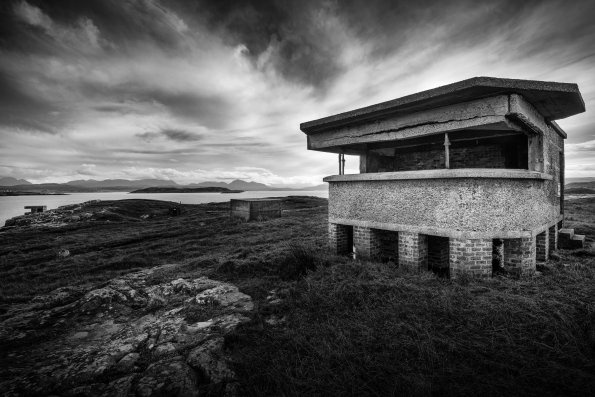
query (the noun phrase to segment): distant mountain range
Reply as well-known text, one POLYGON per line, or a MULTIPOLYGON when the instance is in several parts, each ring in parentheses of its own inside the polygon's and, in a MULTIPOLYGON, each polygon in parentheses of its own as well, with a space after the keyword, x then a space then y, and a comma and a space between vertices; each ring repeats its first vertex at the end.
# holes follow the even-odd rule
POLYGON ((572 183, 580 183, 591 182, 595 182, 595 177, 579 177, 575 178, 566 178, 565 181, 565 185, 568 185, 572 183))
POLYGON ((170 180, 149 179, 133 180, 120 179, 94 180, 77 180, 59 184, 54 183, 34 184, 22 179, 17 179, 10 177, 0 177, 0 190, 39 192, 68 193, 81 192, 93 192, 120 191, 129 192, 135 190, 148 188, 167 187, 192 188, 215 187, 232 190, 255 191, 304 190, 311 191, 328 189, 326 184, 302 188, 276 187, 269 186, 261 183, 244 181, 239 179, 228 183, 212 181, 182 185, 170 180))
MULTIPOLYGON (((593 180, 589 181, 575 182, 565 184, 565 194, 595 194, 595 178, 590 178, 593 180)), ((588 179, 587 177, 582 179, 588 179)))
MULTIPOLYGON (((170 180, 151 179, 131 180, 121 179, 91 180, 76 180, 64 183, 54 183, 34 184, 26 180, 5 176, 0 176, 0 190, 5 191, 56 193, 97 192, 119 191, 128 192, 139 189, 169 187, 174 188, 193 188, 216 187, 232 190, 253 191, 280 191, 285 190, 289 191, 296 190, 306 191, 327 190, 327 183, 314 186, 300 188, 292 187, 277 187, 255 182, 249 182, 238 179, 228 183, 224 182, 212 181, 182 185, 170 180)), ((585 177, 581 178, 567 178, 565 186, 570 195, 579 189, 595 190, 595 177, 585 177)))
POLYGON ((0 186, 5 186, 26 185, 30 185, 31 183, 27 181, 22 179, 18 179, 11 177, 0 177, 0 186))

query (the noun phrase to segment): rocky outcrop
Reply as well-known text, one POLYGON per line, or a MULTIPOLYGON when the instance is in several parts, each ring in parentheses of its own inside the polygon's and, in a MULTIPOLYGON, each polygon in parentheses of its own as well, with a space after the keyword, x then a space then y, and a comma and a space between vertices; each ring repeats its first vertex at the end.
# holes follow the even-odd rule
POLYGON ((110 208, 103 208, 94 210, 89 208, 89 204, 96 204, 100 200, 92 200, 79 204, 62 206, 56 209, 37 213, 29 213, 6 220, 5 227, 25 226, 38 227, 59 227, 74 223, 84 222, 93 220, 108 212, 110 208))
POLYGON ((36 297, 27 305, 13 308, 1 316, 0 333, 2 359, 8 362, 0 372, 0 388, 8 395, 45 395, 49 394, 87 396, 137 395, 142 396, 196 396, 203 390, 216 388, 223 394, 233 394, 235 389, 235 376, 228 364, 225 348, 225 336, 240 324, 249 320, 247 316, 254 308, 252 299, 238 290, 234 285, 202 277, 192 280, 180 278, 172 281, 159 282, 157 268, 137 272, 112 280, 102 287, 88 291, 76 287, 60 288, 47 295, 36 297))

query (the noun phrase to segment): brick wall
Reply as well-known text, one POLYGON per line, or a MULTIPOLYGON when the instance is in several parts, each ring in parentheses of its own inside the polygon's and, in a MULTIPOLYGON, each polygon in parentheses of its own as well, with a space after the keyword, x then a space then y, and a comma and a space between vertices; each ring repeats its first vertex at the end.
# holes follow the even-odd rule
POLYGON ((491 144, 487 145, 481 145, 461 147, 451 146, 449 158, 450 158, 450 168, 506 168, 506 160, 503 151, 502 145, 498 144, 491 144))
POLYGON ((549 235, 548 231, 544 231, 536 236, 536 260, 541 261, 546 261, 549 257, 549 235))
MULTIPOLYGON (((480 140, 477 144, 473 141, 469 142, 454 142, 449 149, 450 168, 526 168, 527 149, 520 139, 515 145, 508 142, 495 142, 491 140, 487 142, 480 140)), ((376 161, 368 172, 405 171, 435 169, 445 169, 445 148, 441 145, 434 145, 434 147, 417 148, 413 147, 406 150, 401 149, 396 154, 393 168, 389 170, 391 163, 384 157, 375 155, 376 161)))
POLYGON ((505 270, 522 275, 534 274, 536 267, 536 249, 535 238, 520 238, 516 239, 504 239, 504 264, 505 270))
POLYGON ((445 169, 445 152, 443 147, 437 149, 423 150, 416 150, 413 148, 409 151, 396 154, 395 169, 397 171, 425 170, 427 169, 445 169))
POLYGON ((352 251, 352 228, 351 226, 329 223, 328 226, 328 236, 329 246, 332 252, 337 254, 341 254, 348 253, 352 251))
POLYGON ((492 239, 461 239, 449 238, 450 270, 450 277, 453 278, 464 274, 476 277, 489 277, 492 273, 492 239))
POLYGON ((428 267, 428 260, 427 237, 428 236, 415 233, 407 232, 398 232, 398 261, 400 267, 414 271, 426 270, 428 267))
POLYGON ((550 252, 554 251, 558 249, 558 225, 556 224, 548 228, 549 248, 550 252))
POLYGON ((372 229, 365 227, 353 226, 353 241, 356 258, 361 259, 377 258, 380 251, 380 242, 376 229, 372 229))

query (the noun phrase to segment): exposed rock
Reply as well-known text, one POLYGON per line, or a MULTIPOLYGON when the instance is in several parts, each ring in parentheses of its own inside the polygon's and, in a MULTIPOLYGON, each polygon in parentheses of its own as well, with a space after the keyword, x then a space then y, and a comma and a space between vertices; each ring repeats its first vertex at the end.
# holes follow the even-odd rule
POLYGON ((160 361, 150 365, 138 382, 136 386, 136 395, 140 397, 167 396, 178 396, 183 397, 198 396, 198 380, 196 375, 192 369, 183 361, 182 357, 177 357, 169 361, 160 361))
POLYGON ((128 354, 118 361, 116 368, 117 371, 123 373, 128 373, 133 371, 134 367, 138 360, 140 356, 140 354, 135 352, 128 354))
POLYGON ((226 388, 225 384, 235 378, 228 366, 223 346, 224 336, 249 319, 246 315, 254 306, 250 297, 242 293, 233 285, 202 277, 194 280, 179 279, 150 286, 146 279, 161 267, 137 272, 110 281, 102 287, 86 292, 79 288, 61 288, 47 295, 35 297, 30 303, 4 315, 0 327, 0 343, 12 350, 10 359, 22 363, 6 377, 0 376, 0 388, 9 395, 56 394, 84 396, 125 395, 132 393, 142 396, 170 395, 197 396, 200 383, 221 383, 221 390, 226 388), (187 321, 187 310, 205 305, 207 301, 216 306, 213 317, 205 321, 187 321), (28 349, 15 349, 16 343, 27 343, 28 349), (42 341, 34 345, 33 340, 42 341))
POLYGON ((187 363, 192 367, 202 372, 211 382, 216 383, 233 380, 235 374, 229 368, 222 353, 224 341, 223 337, 216 337, 205 342, 193 349, 187 357, 187 363))

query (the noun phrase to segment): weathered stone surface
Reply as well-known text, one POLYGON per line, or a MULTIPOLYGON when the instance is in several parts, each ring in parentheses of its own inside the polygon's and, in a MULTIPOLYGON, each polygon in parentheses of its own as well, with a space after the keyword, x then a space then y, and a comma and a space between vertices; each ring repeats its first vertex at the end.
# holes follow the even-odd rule
POLYGON ((150 365, 138 382, 135 389, 137 396, 142 397, 165 396, 172 396, 187 397, 198 396, 198 383, 196 375, 180 357, 167 361, 160 361, 150 365))
POLYGON ((22 349, 15 350, 10 359, 20 363, 19 368, 12 369, 11 376, 0 380, 0 389, 11 395, 33 395, 58 394, 84 396, 122 395, 159 396, 167 395, 196 396, 201 382, 227 382, 235 377, 226 364, 222 338, 240 324, 250 320, 246 316, 253 308, 252 300, 233 285, 202 277, 194 280, 180 279, 149 286, 147 280, 155 268, 134 273, 112 280, 102 287, 86 292, 77 288, 57 290, 47 295, 34 298, 31 303, 4 315, 0 327, 1 343, 8 348, 14 348, 16 342, 27 343, 34 338, 53 335, 29 348, 26 355, 22 349), (185 316, 185 310, 207 302, 216 303, 217 312, 209 321, 189 322, 185 316))
POLYGON ((187 363, 192 367, 202 372, 211 382, 216 383, 233 380, 235 374, 231 371, 222 355, 224 340, 222 337, 216 337, 205 342, 193 349, 187 357, 187 363))

